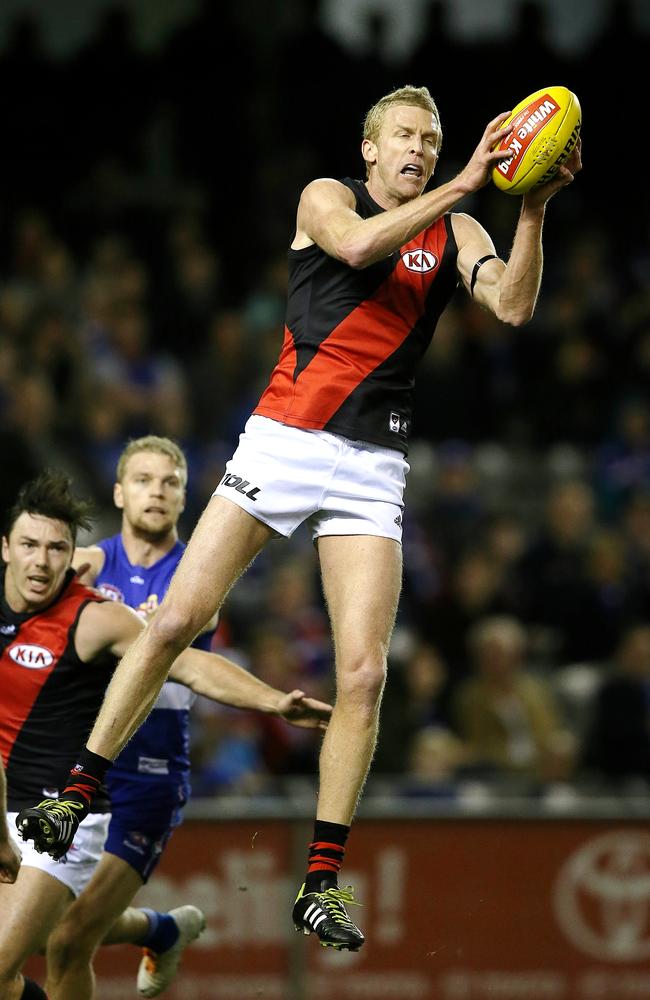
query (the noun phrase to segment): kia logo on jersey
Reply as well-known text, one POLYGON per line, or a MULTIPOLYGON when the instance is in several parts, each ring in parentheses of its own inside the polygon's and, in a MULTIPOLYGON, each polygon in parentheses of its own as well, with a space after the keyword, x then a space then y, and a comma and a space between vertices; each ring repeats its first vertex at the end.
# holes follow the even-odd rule
POLYGON ((428 251, 422 249, 408 250, 402 254, 402 260, 406 268, 411 271, 419 273, 426 273, 436 268, 439 262, 436 255, 428 251))
POLYGON ((38 645, 26 644, 17 644, 12 646, 7 650, 12 660, 19 665, 25 667, 32 669, 42 669, 51 666, 54 660, 54 655, 46 648, 38 645))

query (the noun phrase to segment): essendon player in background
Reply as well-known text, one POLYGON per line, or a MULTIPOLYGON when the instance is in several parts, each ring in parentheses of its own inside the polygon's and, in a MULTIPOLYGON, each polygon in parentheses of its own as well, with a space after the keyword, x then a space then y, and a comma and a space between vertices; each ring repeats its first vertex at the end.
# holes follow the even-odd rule
MULTIPOLYGON (((9 826, 21 809, 29 824, 33 814, 46 845, 50 837, 49 827, 29 805, 46 796, 53 802, 57 833, 70 824, 77 831, 63 861, 56 861, 25 843, 21 867, 14 884, 0 884, 0 997, 4 1000, 44 998, 41 988, 23 979, 20 970, 27 956, 43 948, 49 933, 71 901, 87 884, 101 856, 110 817, 109 804, 99 782, 79 768, 76 774, 81 795, 93 800, 81 825, 72 820, 80 802, 56 801, 97 712, 117 660, 146 625, 127 605, 104 599, 99 593, 79 583, 71 567, 78 527, 88 527, 88 504, 72 496, 68 478, 48 471, 23 487, 8 517, 2 547, 4 566, 0 606, 0 748, 6 771, 9 826)), ((233 706, 277 713, 301 725, 325 725, 331 708, 295 692, 288 694, 274 690, 221 656, 190 648, 179 657, 170 675, 199 693, 233 706)), ((132 943, 145 944, 147 920, 133 921, 132 943)))
MULTIPOLYGON (((92 664, 88 645, 76 646, 75 632, 82 615, 99 607, 92 592, 76 583, 70 567, 78 527, 88 527, 88 504, 71 496, 66 479, 53 475, 45 475, 24 487, 9 515, 1 547, 4 564, 0 610, 0 747, 7 772, 7 800, 10 817, 47 789, 55 792, 66 775, 66 766, 75 754, 115 664, 115 653, 100 657, 92 664), (82 695, 75 704, 75 693, 82 695)), ((14 885, 0 885, 0 995, 8 1000, 46 996, 35 983, 23 980, 20 969, 26 957, 44 944, 45 938, 69 899, 70 891, 64 883, 53 879, 33 864, 35 853, 27 846, 24 862, 14 885)), ((94 840, 101 847, 108 823, 107 805, 99 794, 92 812, 80 828, 75 848, 80 859, 94 840)))

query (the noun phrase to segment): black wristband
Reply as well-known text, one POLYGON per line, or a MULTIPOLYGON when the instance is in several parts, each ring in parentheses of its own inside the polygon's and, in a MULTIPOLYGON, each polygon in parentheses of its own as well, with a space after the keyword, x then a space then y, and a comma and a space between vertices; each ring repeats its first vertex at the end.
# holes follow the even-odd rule
POLYGON ((498 258, 496 254, 488 254, 479 259, 475 264, 472 273, 470 287, 470 294, 473 295, 474 288, 477 278, 478 271, 483 264, 489 260, 498 258))

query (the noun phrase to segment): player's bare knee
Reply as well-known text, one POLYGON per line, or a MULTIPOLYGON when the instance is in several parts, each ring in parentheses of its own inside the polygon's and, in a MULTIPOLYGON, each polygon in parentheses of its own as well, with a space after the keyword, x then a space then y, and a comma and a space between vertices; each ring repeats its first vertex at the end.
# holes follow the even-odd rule
POLYGON ((386 664, 384 659, 377 657, 362 657, 347 664, 338 672, 337 683, 337 702, 344 700, 350 702, 360 711, 366 711, 371 714, 375 712, 380 700, 386 678, 386 664))
POLYGON ((96 937, 92 928, 87 926, 85 922, 81 919, 73 921, 65 919, 50 933, 47 944, 47 962, 50 973, 56 975, 76 964, 89 961, 96 947, 96 937))
POLYGON ((68 939, 63 939, 54 931, 48 942, 46 955, 49 978, 56 982, 69 967, 71 959, 75 956, 72 941, 68 939))
POLYGON ((196 620, 196 616, 170 605, 168 606, 163 603, 149 624, 148 629, 151 634, 151 638, 159 647, 177 654, 189 645, 197 635, 204 623, 196 620))

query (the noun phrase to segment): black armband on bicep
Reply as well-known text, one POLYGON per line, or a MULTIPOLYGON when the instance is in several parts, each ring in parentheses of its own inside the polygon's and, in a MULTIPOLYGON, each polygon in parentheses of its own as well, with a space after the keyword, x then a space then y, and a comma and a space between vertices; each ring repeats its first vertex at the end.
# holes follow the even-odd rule
POLYGON ((477 278, 478 271, 483 264, 489 260, 498 258, 497 254, 488 254, 479 259, 475 264, 472 271, 470 286, 470 293, 472 296, 477 278))

